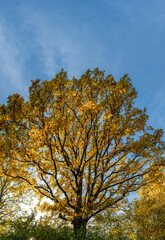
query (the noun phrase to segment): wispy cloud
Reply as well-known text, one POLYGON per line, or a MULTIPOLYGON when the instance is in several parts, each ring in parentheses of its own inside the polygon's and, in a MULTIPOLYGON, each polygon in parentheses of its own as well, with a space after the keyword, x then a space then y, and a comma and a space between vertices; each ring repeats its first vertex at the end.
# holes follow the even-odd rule
POLYGON ((25 86, 25 82, 23 82, 24 74, 24 68, 23 59, 21 55, 15 31, 8 25, 7 24, 5 20, 1 20, 0 25, 0 85, 3 92, 4 96, 13 93, 9 90, 12 90, 20 92, 20 93, 24 92, 25 86))
MULTIPOLYGON (((31 12, 30 16, 25 19, 24 23, 30 30, 33 36, 36 46, 41 49, 38 53, 38 59, 40 59, 40 65, 42 74, 45 74, 51 77, 56 73, 62 68, 68 71, 69 75, 78 75, 88 68, 96 67, 102 65, 105 60, 104 58, 105 48, 104 43, 100 41, 93 29, 84 22, 80 19, 73 18, 67 14, 64 19, 63 17, 55 8, 53 13, 49 12, 45 13, 43 9, 38 9, 34 11, 30 8, 31 12)), ((25 15, 29 11, 26 9, 25 15)))

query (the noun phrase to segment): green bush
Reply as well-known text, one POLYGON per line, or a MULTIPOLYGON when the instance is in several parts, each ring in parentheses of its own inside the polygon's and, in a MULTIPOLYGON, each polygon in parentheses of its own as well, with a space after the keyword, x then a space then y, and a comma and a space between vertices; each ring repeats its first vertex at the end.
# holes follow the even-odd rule
POLYGON ((8 229, 1 234, 0 239, 3 240, 28 240, 33 237, 36 240, 74 240, 74 236, 73 231, 72 229, 64 225, 61 225, 56 228, 55 228, 45 221, 38 221, 40 222, 35 221, 35 217, 34 213, 29 216, 25 218, 20 217, 17 220, 8 222, 8 229))
POLYGON ((31 215, 25 218, 23 218, 21 217, 13 221, 8 222, 8 230, 4 231, 1 235, 0 239, 3 240, 23 240, 21 239, 28 240, 32 235, 32 231, 33 233, 35 225, 34 218, 34 214, 31 214, 31 215))
MULTIPOLYGON (((70 227, 63 224, 62 224, 55 228, 47 221, 36 221, 35 219, 35 215, 34 213, 26 217, 21 217, 8 223, 8 229, 1 234, 0 239, 1 240, 28 240, 32 239, 37 240, 75 240, 74 233, 73 229, 70 227)), ((117 232, 108 232, 108 234, 105 233, 104 229, 103 229, 99 226, 89 226, 87 232, 86 240, 126 240, 119 231, 117 232)), ((81 240, 80 236, 78 239, 81 240)), ((112 229, 115 230, 117 229, 112 229)))

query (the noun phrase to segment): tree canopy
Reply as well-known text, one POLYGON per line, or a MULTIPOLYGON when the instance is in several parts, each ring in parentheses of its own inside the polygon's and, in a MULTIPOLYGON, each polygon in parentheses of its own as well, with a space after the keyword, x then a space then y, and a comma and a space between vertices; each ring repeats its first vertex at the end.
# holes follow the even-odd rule
POLYGON ((119 81, 115 81, 112 75, 105 75, 105 72, 96 68, 94 71, 88 70, 78 79, 74 78, 68 79, 66 72, 62 70, 53 80, 45 81, 38 80, 32 81, 32 85, 29 89, 29 98, 26 102, 18 93, 8 97, 7 105, 0 105, 0 154, 2 169, 5 174, 16 179, 21 179, 31 186, 41 197, 45 196, 53 201, 53 205, 47 203, 44 209, 51 210, 54 214, 59 212, 59 217, 73 223, 75 229, 85 226, 88 220, 100 212, 117 204, 126 196, 131 192, 135 191, 148 182, 149 179, 142 177, 151 171, 155 171, 163 161, 164 144, 162 139, 163 130, 155 130, 150 126, 147 125, 148 116, 145 109, 142 110, 134 106, 134 101, 137 97, 137 93, 126 73, 119 81))

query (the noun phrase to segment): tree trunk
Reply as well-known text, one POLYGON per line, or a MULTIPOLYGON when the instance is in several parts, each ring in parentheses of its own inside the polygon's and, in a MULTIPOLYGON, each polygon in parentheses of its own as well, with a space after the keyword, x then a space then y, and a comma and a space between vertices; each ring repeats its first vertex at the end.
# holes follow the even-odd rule
POLYGON ((75 218, 72 223, 73 225, 75 237, 77 239, 81 239, 79 240, 83 239, 86 239, 86 233, 87 229, 86 228, 87 222, 81 218, 75 218))

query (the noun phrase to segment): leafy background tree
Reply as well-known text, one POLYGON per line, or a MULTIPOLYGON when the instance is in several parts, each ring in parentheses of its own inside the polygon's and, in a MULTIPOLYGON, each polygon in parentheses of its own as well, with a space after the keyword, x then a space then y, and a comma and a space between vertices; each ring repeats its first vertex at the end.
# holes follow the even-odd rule
POLYGON ((126 220, 126 215, 118 209, 112 209, 109 209, 95 216, 94 221, 94 228, 99 229, 97 230, 102 231, 103 235, 106 239, 119 240, 129 240, 128 229, 127 231, 128 226, 126 220))
POLYGON ((28 200, 28 196, 30 196, 30 194, 32 199, 32 190, 31 192, 30 189, 24 189, 23 187, 21 182, 15 182, 10 178, 7 177, 3 175, 1 175, 0 178, 0 233, 8 224, 8 222, 15 219, 20 215, 24 213, 24 211, 21 207, 21 204, 29 205, 30 203, 28 200), (25 191, 20 191, 23 190, 25 191))
POLYGON ((144 177, 147 173, 156 171, 163 161, 164 145, 162 139, 163 130, 155 130, 146 124, 148 117, 145 110, 137 109, 134 104, 137 94, 127 74, 117 82, 110 74, 106 76, 104 71, 97 69, 92 71, 88 70, 77 80, 74 76, 70 81, 63 70, 50 81, 33 80, 29 92, 29 100, 27 101, 17 94, 8 97, 7 105, 0 106, 0 155, 3 173, 15 179, 23 180, 28 185, 42 198, 46 197, 52 201, 54 205, 46 203, 43 207, 44 210, 51 210, 54 215, 58 212, 58 217, 73 224, 76 237, 80 233, 85 239, 87 222, 99 213, 109 208, 116 206, 127 196, 149 182, 149 178, 144 177))
POLYGON ((9 215, 13 214, 14 209, 10 206, 13 206, 14 201, 12 196, 12 192, 15 192, 10 189, 15 187, 11 185, 13 184, 7 178, 3 176, 3 178, 1 175, 0 180, 0 221, 1 225, 2 223, 9 215))
POLYGON ((136 232, 137 238, 138 239, 143 239, 145 240, 150 239, 159 240, 165 239, 165 175, 163 169, 161 168, 156 174, 157 180, 147 186, 143 187, 140 192, 140 197, 136 199, 131 204, 130 213, 131 211, 132 217, 132 223, 135 225, 133 226, 136 232))

